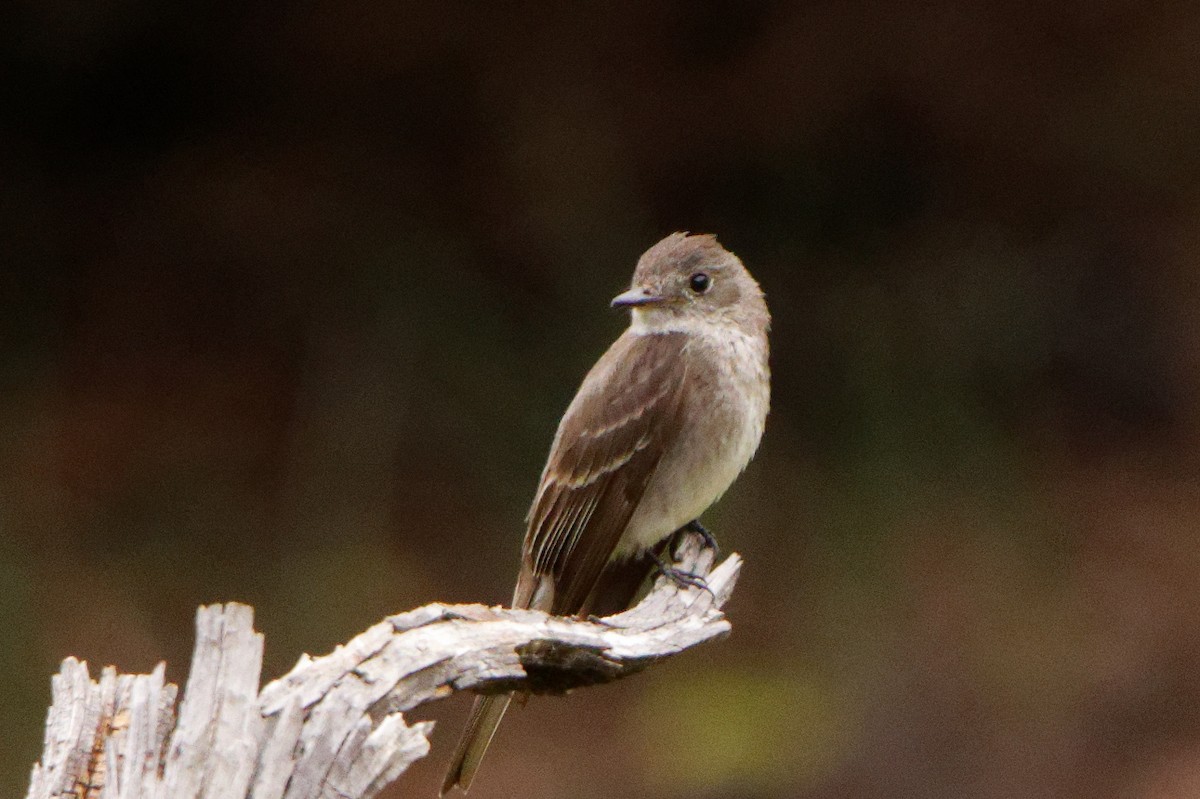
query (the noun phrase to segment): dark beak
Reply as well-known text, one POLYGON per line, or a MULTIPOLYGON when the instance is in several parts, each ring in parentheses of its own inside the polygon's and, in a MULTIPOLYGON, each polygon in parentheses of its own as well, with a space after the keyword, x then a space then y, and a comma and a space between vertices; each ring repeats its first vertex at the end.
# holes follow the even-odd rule
POLYGON ((635 288, 621 294, 611 300, 611 306, 615 308, 634 307, 657 303, 662 301, 662 297, 657 296, 651 293, 649 289, 635 288))

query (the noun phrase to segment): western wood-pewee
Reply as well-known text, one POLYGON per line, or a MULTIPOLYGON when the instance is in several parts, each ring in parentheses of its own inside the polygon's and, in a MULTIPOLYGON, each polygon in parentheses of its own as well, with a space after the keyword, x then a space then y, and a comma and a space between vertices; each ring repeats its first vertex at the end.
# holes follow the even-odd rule
MULTIPOLYGON (((648 572, 648 563, 678 529, 691 523, 728 488, 752 457, 763 433, 769 402, 768 330, 770 318, 761 289, 737 257, 723 248, 713 236, 674 233, 653 246, 638 260, 630 290, 613 299, 612 306, 631 309, 631 324, 591 369, 559 424, 529 515, 513 606, 563 615, 609 614, 627 608, 648 572)), ((478 697, 441 791, 460 785, 466 791, 513 695, 478 697)))

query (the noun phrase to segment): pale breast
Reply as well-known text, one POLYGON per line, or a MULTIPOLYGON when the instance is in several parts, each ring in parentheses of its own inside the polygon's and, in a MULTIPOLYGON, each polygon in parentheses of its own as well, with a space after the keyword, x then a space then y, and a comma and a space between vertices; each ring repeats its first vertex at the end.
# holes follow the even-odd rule
POLYGON ((652 546, 702 513, 724 493, 752 458, 762 436, 769 405, 769 377, 765 344, 741 332, 726 328, 715 334, 696 333, 686 352, 689 359, 688 382, 680 411, 684 416, 678 437, 664 455, 618 546, 617 556, 628 555, 652 546))

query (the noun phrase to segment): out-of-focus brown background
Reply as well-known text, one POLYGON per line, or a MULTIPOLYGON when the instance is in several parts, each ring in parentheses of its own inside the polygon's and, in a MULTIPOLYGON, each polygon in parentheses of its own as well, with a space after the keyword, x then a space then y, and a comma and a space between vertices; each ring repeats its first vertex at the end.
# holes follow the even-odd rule
MULTIPOLYGON (((252 603, 267 641, 267 677, 282 673, 302 651, 321 653, 387 614, 431 601, 507 600, 528 503, 557 419, 585 371, 626 322, 607 308, 644 248, 674 229, 717 232, 763 283, 773 311, 774 408, 759 459, 706 521, 748 564, 731 608, 734 636, 635 679, 511 713, 471 797, 1189 797, 1200 795, 1200 509, 1196 448, 1200 437, 1200 146, 1200 6, 1115 2, 606 4, 276 3, 24 0, 0 11, 0 293, 0 794, 20 795, 38 750, 51 673, 66 654, 143 671, 165 657, 171 679, 185 679, 196 605, 230 598, 252 603)), ((431 795, 468 703, 463 697, 436 708, 435 750, 390 795, 431 795)))

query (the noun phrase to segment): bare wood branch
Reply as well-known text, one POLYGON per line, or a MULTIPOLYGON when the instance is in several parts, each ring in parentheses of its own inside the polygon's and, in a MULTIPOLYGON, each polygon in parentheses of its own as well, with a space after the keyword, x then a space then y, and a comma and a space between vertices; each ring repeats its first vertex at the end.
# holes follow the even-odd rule
POLYGON ((385 619, 320 659, 303 656, 292 671, 259 690, 264 639, 252 629, 252 608, 235 603, 202 607, 197 612, 197 637, 187 684, 177 712, 175 684, 165 683, 162 662, 148 675, 119 675, 110 666, 92 681, 86 663, 68 657, 52 680, 52 704, 48 712, 42 757, 33 769, 27 799, 307 799, 311 798, 370 799, 428 751, 432 722, 407 723, 403 713, 458 691, 556 693, 622 678, 705 641, 726 635, 731 627, 720 610, 733 590, 742 562, 735 554, 713 569, 713 554, 698 535, 687 535, 674 554, 677 568, 704 578, 708 588, 681 585, 661 576, 645 599, 627 612, 599 620, 579 620, 478 605, 429 605, 385 619))

